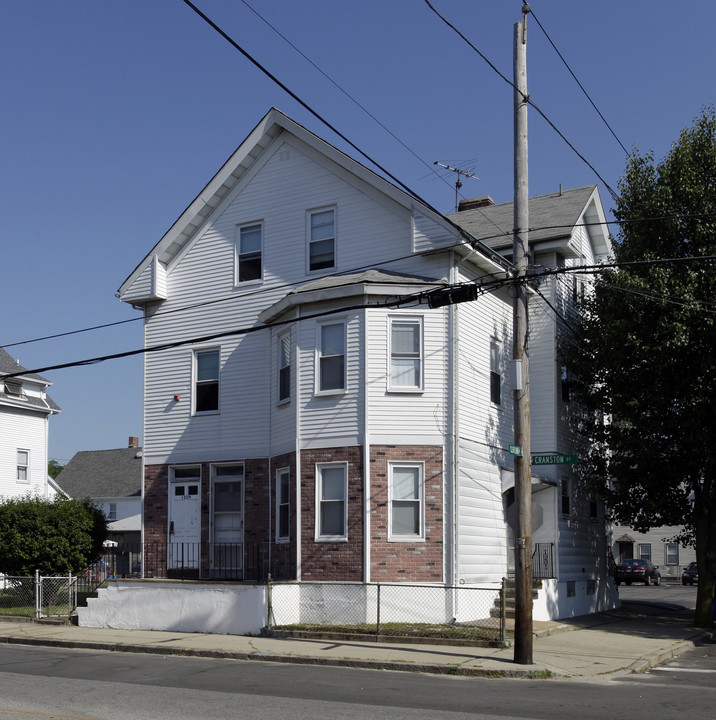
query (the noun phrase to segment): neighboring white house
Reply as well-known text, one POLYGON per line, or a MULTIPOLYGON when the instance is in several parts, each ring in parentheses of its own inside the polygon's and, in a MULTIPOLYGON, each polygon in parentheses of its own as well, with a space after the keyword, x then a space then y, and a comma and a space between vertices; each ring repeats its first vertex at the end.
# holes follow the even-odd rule
MULTIPOLYGON (((269 569, 273 577, 308 580, 497 586, 508 571, 513 422, 510 364, 512 342, 511 263, 478 238, 511 235, 512 217, 490 220, 488 232, 470 229, 471 210, 449 219, 392 185, 273 108, 118 290, 120 299, 143 312, 145 347, 165 349, 144 355, 144 543, 154 561, 145 561, 145 576, 252 577, 269 569), (475 289, 474 301, 430 308, 426 296, 452 284, 475 289)), ((612 607, 615 596, 608 578, 603 510, 581 493, 563 467, 542 467, 534 472, 535 535, 553 576, 534 617, 562 617, 612 607)), ((533 384, 533 450, 564 453, 574 449, 563 418, 568 412, 555 353, 555 315, 538 299, 532 310, 533 384)), ((608 249, 603 229, 582 226, 583 221, 604 217, 597 192, 593 188, 548 204, 550 214, 568 205, 564 232, 533 236, 539 262, 553 266, 591 261, 608 249)), ((557 305, 567 302, 559 279, 540 287, 557 305)), ((561 225, 561 216, 549 216, 541 225, 561 225)))
POLYGON ((0 499, 32 494, 42 497, 53 497, 56 489, 48 475, 48 444, 49 418, 61 410, 45 391, 52 384, 40 375, 29 372, 11 357, 4 349, 0 347, 0 499))
POLYGON ((58 476, 56 480, 61 489, 72 498, 89 498, 102 509, 109 522, 109 539, 120 545, 120 549, 130 546, 129 550, 136 551, 136 547, 141 541, 141 525, 142 449, 138 444, 138 437, 130 437, 128 447, 108 450, 82 451, 75 454, 58 476))

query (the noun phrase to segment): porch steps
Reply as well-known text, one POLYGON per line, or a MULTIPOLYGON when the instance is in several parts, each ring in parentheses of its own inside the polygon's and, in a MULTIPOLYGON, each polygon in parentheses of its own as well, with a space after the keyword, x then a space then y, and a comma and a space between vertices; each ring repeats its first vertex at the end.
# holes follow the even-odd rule
MULTIPOLYGON (((510 577, 506 579, 505 590, 505 617, 509 619, 515 619, 516 592, 516 582, 514 577, 510 577)), ((543 584, 541 579, 533 579, 532 587, 533 587, 532 593, 533 601, 537 599, 543 584)), ((500 600, 499 596, 495 601, 494 605, 490 612, 491 617, 500 617, 500 600)))

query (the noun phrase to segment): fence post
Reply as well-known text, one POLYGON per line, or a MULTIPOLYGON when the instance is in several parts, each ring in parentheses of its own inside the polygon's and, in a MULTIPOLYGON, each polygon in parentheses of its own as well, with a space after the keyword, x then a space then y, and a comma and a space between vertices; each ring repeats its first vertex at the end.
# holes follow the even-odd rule
POLYGON ((381 604, 380 600, 381 590, 381 586, 378 582, 377 587, 377 611, 376 634, 376 642, 378 641, 378 637, 380 634, 380 624, 381 626, 380 618, 380 614, 381 604))
POLYGON ((500 591, 500 641, 502 646, 506 647, 506 584, 507 580, 503 576, 500 591))
POLYGON ((269 630, 271 626, 272 608, 272 591, 271 586, 272 578, 270 572, 267 575, 267 615, 266 626, 269 630))
POLYGON ((41 582, 39 574, 39 570, 36 569, 35 574, 35 613, 36 619, 41 619, 41 582))

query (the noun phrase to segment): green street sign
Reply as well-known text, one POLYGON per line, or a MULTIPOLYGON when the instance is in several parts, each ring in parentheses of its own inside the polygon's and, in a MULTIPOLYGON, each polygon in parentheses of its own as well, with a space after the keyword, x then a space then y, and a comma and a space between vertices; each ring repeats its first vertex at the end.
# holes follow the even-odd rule
POLYGON ((513 445, 511 444, 507 446, 510 454, 520 457, 522 456, 522 447, 518 445, 513 445))
POLYGON ((578 458, 577 454, 545 454, 541 455, 531 455, 531 465, 550 465, 573 464, 578 463, 578 458))

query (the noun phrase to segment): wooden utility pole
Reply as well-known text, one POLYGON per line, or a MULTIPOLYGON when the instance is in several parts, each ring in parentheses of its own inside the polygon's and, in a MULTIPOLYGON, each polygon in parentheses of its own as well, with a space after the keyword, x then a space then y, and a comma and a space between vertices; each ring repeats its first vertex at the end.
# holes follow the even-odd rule
POLYGON ((514 73, 514 222, 513 260, 516 269, 513 306, 513 358, 515 362, 514 421, 515 443, 522 452, 515 457, 515 501, 517 512, 515 559, 515 595, 516 599, 514 661, 521 664, 532 664, 533 650, 531 476, 530 459, 529 359, 528 354, 528 290, 527 286, 529 206, 528 171, 528 143, 527 122, 528 100, 526 70, 526 21, 530 8, 525 2, 522 21, 514 25, 513 69, 514 73))

